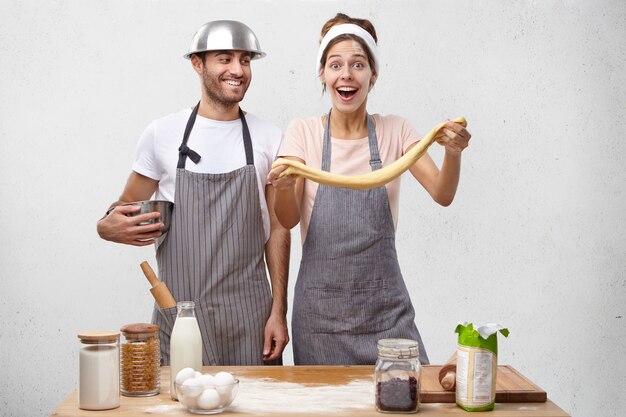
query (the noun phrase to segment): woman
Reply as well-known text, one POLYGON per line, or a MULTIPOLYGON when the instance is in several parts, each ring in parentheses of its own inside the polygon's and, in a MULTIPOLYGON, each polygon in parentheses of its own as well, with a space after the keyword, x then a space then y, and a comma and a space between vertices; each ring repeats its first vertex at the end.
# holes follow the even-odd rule
MULTIPOLYGON (((376 360, 376 341, 383 338, 407 338, 419 341, 421 363, 428 364, 428 358, 414 322, 415 314, 399 268, 395 245, 400 179, 395 180, 385 186, 368 190, 358 190, 326 186, 292 176, 278 177, 287 166, 281 164, 267 175, 276 190, 275 210, 279 220, 286 227, 291 228, 300 222, 303 241, 302 260, 296 284, 292 320, 294 358, 295 364, 373 364, 376 360)), ((368 115, 366 108, 368 94, 377 80, 379 64, 376 31, 370 21, 338 14, 324 25, 318 56, 318 73, 324 89, 331 95, 332 107, 327 116, 293 120, 287 130, 278 155, 341 175, 358 175, 390 164, 402 156, 420 139, 407 121, 397 116, 368 115)), ((471 134, 461 126, 448 121, 438 141, 445 147, 445 155, 440 171, 427 153, 410 168, 410 172, 439 205, 447 206, 453 201, 459 179, 461 152, 468 144, 471 134)))

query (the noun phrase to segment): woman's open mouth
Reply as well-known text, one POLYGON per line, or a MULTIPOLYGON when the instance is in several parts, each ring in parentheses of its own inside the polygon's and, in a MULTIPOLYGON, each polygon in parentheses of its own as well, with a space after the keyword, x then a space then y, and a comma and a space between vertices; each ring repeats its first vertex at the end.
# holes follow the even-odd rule
POLYGON ((348 99, 355 95, 358 90, 357 88, 353 87, 340 87, 336 89, 336 90, 340 96, 346 99, 348 99))

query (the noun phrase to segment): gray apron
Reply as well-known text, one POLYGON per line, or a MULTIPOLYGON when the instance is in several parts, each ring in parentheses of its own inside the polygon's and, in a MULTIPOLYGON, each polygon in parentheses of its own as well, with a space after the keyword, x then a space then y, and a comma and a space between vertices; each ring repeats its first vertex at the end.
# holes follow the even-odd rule
MULTIPOLYGON (((228 173, 210 174, 187 171, 184 165, 188 157, 197 164, 201 157, 186 145, 198 111, 196 105, 188 121, 180 148, 175 185, 175 199, 170 230, 159 245, 156 254, 160 279, 165 282, 177 301, 195 301, 196 313, 203 341, 203 365, 261 365, 264 339, 264 328, 271 309, 271 295, 264 262, 264 232, 250 135, 242 110, 240 114, 247 165, 228 173)), ((169 340, 177 312, 176 308, 162 309, 155 305, 152 321, 161 327, 160 336, 162 364, 169 365, 169 340)))
MULTIPOLYGON (((415 313, 399 267, 395 246, 395 232, 387 192, 385 186, 367 190, 357 190, 319 185, 316 195, 306 239, 303 247, 301 264, 295 288, 292 318, 294 361, 297 365, 338 365, 375 364, 377 357, 377 340, 385 338, 406 338, 419 341, 420 362, 425 364, 429 361, 414 321, 415 313)), ((371 169, 376 170, 382 168, 372 116, 368 116, 368 129, 371 169)), ((330 111, 323 139, 322 170, 330 171, 331 152, 330 111)))

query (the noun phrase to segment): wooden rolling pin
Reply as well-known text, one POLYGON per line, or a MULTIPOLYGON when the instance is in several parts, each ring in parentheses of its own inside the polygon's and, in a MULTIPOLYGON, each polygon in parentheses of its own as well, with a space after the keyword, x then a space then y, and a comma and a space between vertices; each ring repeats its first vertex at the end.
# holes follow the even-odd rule
POLYGON ((445 390, 450 391, 455 390, 456 378, 456 365, 457 355, 456 350, 448 361, 443 365, 439 372, 438 378, 441 385, 445 390))
POLYGON ((141 269, 143 270, 144 274, 152 286, 150 290, 158 305, 162 308, 169 308, 176 307, 176 302, 165 283, 159 281, 155 273, 147 261, 143 261, 140 265, 141 269))

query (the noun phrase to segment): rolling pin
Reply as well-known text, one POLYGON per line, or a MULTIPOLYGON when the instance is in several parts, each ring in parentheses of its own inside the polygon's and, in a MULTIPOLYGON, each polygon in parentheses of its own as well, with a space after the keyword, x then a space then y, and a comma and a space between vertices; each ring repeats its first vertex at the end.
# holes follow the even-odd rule
POLYGON ((162 308, 169 308, 176 307, 176 302, 165 283, 159 281, 155 273, 147 261, 143 261, 140 265, 141 269, 143 270, 144 274, 152 286, 150 290, 158 305, 162 308))
POLYGON ((443 365, 439 372, 438 378, 441 385, 445 390, 450 391, 455 390, 456 378, 456 363, 457 355, 455 351, 448 361, 443 365))

